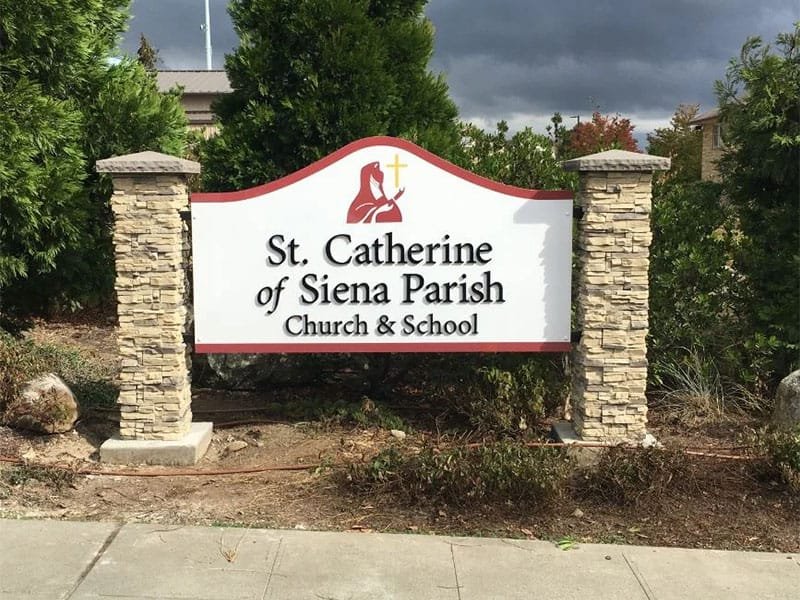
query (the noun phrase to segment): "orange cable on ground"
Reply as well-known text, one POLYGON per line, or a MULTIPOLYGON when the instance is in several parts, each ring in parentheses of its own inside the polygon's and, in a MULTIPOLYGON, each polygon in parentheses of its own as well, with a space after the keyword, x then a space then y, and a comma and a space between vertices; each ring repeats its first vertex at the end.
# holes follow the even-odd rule
MULTIPOLYGON (((579 448, 591 448, 595 449, 606 448, 617 448, 629 450, 642 450, 641 446, 626 444, 622 443, 617 445, 613 445, 605 443, 579 442, 575 443, 555 442, 526 442, 522 444, 526 447, 579 448)), ((692 447, 686 447, 681 449, 686 455, 714 458, 720 458, 740 460, 750 460, 761 457, 756 456, 742 455, 722 454, 715 452, 708 452, 703 449, 695 449, 692 447)), ((751 448, 753 446, 738 446, 729 448, 711 448, 715 450, 729 451, 730 450, 751 448)), ((483 443, 471 443, 464 445, 468 448, 474 448, 483 446, 483 443)))
MULTIPOLYGON (((0 456, 0 462, 12 464, 23 464, 36 467, 53 468, 71 471, 80 475, 110 476, 145 477, 151 478, 155 477, 204 476, 220 476, 240 474, 255 474, 273 471, 300 471, 321 468, 323 464, 262 466, 221 469, 192 470, 188 469, 180 470, 105 470, 86 468, 75 468, 60 464, 32 463, 20 458, 0 456)), ((686 455, 707 458, 714 458, 728 460, 757 460, 764 457, 759 456, 737 455, 704 452, 682 449, 686 455)), ((597 443, 576 445, 564 443, 534 442, 527 442, 525 447, 542 447, 561 448, 573 446, 579 448, 606 448, 613 447, 597 443)), ((640 449, 635 446, 615 446, 621 448, 632 450, 640 449)), ((467 444, 467 447, 477 447, 482 444, 467 444)), ((332 466, 346 466, 342 464, 332 466)))
POLYGON ((15 464, 23 464, 36 467, 53 468, 71 471, 80 475, 144 477, 193 476, 211 476, 241 474, 252 474, 273 471, 297 471, 321 468, 322 464, 264 466, 209 470, 167 470, 163 471, 133 470, 104 470, 85 468, 73 468, 63 464, 56 464, 35 463, 12 457, 0 456, 0 462, 15 464))

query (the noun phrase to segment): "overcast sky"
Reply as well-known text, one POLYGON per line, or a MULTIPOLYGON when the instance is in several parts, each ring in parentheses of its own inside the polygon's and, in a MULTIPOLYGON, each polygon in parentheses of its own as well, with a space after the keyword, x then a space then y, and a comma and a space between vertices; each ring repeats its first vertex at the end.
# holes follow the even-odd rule
MULTIPOLYGON (((604 113, 621 114, 635 123, 639 141, 653 128, 667 124, 678 103, 700 103, 702 111, 714 107, 713 81, 723 77, 729 59, 737 54, 748 35, 758 35, 771 43, 777 33, 789 31, 794 21, 800 19, 800 0, 430 0, 426 12, 436 29, 436 46, 430 69, 444 73, 463 118, 487 127, 504 118, 515 130, 529 125, 542 133, 553 112, 588 117, 596 106, 604 113)), ((204 31, 204 0, 133 0, 132 17, 122 50, 134 53, 142 32, 160 52, 163 69, 205 69, 204 31)), ((235 48, 237 39, 226 11, 227 0, 210 0, 214 68, 223 68, 224 54, 235 48)))

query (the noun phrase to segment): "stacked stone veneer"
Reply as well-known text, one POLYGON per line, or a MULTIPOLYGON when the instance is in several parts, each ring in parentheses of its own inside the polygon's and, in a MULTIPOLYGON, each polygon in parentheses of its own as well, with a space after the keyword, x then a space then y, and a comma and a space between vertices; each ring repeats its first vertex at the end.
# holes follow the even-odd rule
POLYGON ((186 276, 189 252, 188 229, 184 216, 189 208, 186 174, 200 172, 197 163, 151 152, 98 161, 97 171, 112 174, 114 186, 111 205, 115 220, 113 237, 117 272, 116 281, 119 326, 117 335, 120 364, 119 380, 120 438, 125 439, 148 440, 179 440, 189 432, 192 418, 189 359, 184 338, 188 316, 189 291, 186 276))
POLYGON ((648 282, 649 248, 652 238, 650 223, 652 171, 669 168, 669 159, 622 151, 610 151, 565 162, 564 169, 580 171, 580 188, 575 202, 584 211, 578 222, 575 248, 577 268, 575 287, 577 309, 574 327, 581 335, 571 354, 571 393, 573 426, 582 440, 606 442, 640 441, 646 433, 647 405, 645 394, 647 375, 646 340, 648 329, 648 282))

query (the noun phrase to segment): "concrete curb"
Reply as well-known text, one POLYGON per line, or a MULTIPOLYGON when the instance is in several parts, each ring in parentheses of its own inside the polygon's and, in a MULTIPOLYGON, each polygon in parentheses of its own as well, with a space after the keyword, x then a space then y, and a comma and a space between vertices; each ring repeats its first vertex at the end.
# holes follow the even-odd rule
POLYGON ((212 600, 325 598, 366 600, 385 599, 519 600, 535 598, 614 600, 682 600, 690 598, 713 600, 784 600, 795 597, 800 586, 800 555, 589 544, 578 544, 565 551, 543 541, 415 535, 175 526, 164 524, 128 524, 19 520, 0 520, 0 536, 7 551, 0 554, 0 599, 54 599, 85 600, 98 598, 212 600))

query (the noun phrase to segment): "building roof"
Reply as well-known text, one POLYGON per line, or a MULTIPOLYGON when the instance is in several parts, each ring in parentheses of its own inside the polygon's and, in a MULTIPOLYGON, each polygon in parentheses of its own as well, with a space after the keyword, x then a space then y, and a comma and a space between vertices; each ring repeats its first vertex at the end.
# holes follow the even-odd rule
POLYGON ((217 94, 228 93, 232 91, 225 70, 217 70, 209 71, 203 70, 177 70, 173 71, 157 71, 158 86, 161 91, 166 91, 176 86, 183 86, 185 94, 217 94))
POLYGON ((695 125, 700 124, 706 121, 719 118, 719 109, 712 109, 712 110, 704 112, 694 117, 689 123, 691 125, 695 125))

